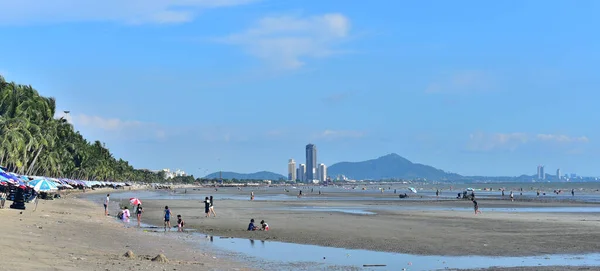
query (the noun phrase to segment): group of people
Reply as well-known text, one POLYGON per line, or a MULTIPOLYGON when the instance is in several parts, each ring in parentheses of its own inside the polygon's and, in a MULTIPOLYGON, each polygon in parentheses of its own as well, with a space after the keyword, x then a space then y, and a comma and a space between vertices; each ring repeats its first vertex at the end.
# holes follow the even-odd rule
POLYGON ((259 227, 254 225, 255 221, 254 219, 251 219, 247 229, 249 231, 257 231, 255 230, 267 231, 269 230, 269 226, 268 225, 265 221, 266 220, 262 220, 260 223, 261 226, 259 227))
MULTIPOLYGON (((210 217, 210 213, 216 218, 216 213, 214 209, 214 200, 213 196, 205 197, 205 199, 203 202, 205 206, 205 217, 210 217)), ((172 227, 171 226, 171 219, 172 213, 171 209, 167 206, 165 206, 163 214, 164 228, 165 231, 170 231, 172 227)), ((255 220, 251 219, 250 223, 248 226, 248 231, 256 231, 254 230, 269 231, 269 225, 263 219, 260 223, 260 226, 255 226, 255 220)), ((128 207, 125 205, 117 215, 118 218, 123 222, 127 224, 130 222, 131 213, 128 207)), ((141 227, 141 221, 142 215, 144 211, 142 205, 138 204, 133 212, 136 214, 137 218, 138 227, 141 227)), ((177 216, 177 224, 178 232, 183 232, 185 226, 185 222, 179 213, 177 216)), ((104 205, 105 215, 108 216, 108 208, 110 201, 110 194, 107 195, 104 201, 104 205)))
MULTIPOLYGON (((168 206, 165 206, 164 213, 164 230, 167 231, 167 230, 170 231, 171 229, 171 225, 170 220, 172 212, 171 211, 168 206)), ((178 214, 177 217, 177 224, 178 232, 183 232, 185 224, 185 222, 180 214, 178 214)))

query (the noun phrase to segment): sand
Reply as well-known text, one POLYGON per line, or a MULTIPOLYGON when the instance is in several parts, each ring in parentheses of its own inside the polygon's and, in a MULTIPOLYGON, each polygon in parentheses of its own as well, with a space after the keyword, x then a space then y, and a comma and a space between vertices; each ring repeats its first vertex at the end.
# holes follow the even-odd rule
POLYGON ((150 234, 131 228, 126 228, 112 217, 105 217, 103 209, 92 203, 80 199, 70 198, 50 201, 40 200, 37 210, 34 213, 32 204, 28 204, 28 209, 23 211, 5 208, 0 210, 0 216, 4 232, 0 241, 4 254, 0 270, 74 270, 190 270, 250 270, 241 264, 225 259, 216 258, 209 252, 200 250, 179 239, 176 233, 160 234, 150 234), (160 254, 164 254, 169 259, 168 263, 154 262, 150 260, 160 254), (122 255, 129 250, 135 253, 135 258, 127 258, 122 255))
MULTIPOLYGON (((470 212, 453 211, 375 210, 382 206, 404 205, 409 206, 453 207, 472 208, 472 202, 452 200, 432 202, 420 202, 395 199, 388 201, 321 201, 316 194, 311 202, 284 201, 260 201, 261 191, 256 191, 256 201, 219 200, 219 193, 235 193, 230 189, 221 189, 217 192, 207 189, 193 192, 215 196, 216 218, 204 218, 204 204, 197 200, 144 200, 144 221, 155 224, 162 224, 162 213, 165 205, 169 205, 174 215, 182 214, 188 226, 213 235, 268 240, 317 245, 425 255, 451 255, 523 256, 549 254, 598 252, 600 248, 600 236, 596 234, 600 228, 599 219, 596 214, 576 213, 512 213, 486 212, 486 207, 589 206, 581 203, 559 202, 555 203, 539 202, 513 202, 502 200, 478 201, 484 214, 476 215, 470 212), (377 215, 358 215, 335 212, 320 212, 290 211, 285 208, 302 206, 325 207, 359 207, 364 210, 374 210, 377 215), (258 222, 264 218, 272 229, 268 232, 251 232, 245 231, 251 217, 258 222)), ((248 190, 239 193, 249 194, 248 190)))

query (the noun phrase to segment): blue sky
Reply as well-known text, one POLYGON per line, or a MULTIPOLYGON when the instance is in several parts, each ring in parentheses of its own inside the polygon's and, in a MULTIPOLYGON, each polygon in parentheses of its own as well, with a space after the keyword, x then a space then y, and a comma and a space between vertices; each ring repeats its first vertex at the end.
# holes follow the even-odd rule
POLYGON ((564 173, 599 176, 600 149, 597 106, 600 100, 598 66, 600 62, 600 36, 595 34, 600 23, 600 1, 388 1, 160 0, 132 1, 24 0, 0 2, 0 73, 10 80, 32 85, 44 95, 57 97, 59 110, 71 110, 71 121, 89 140, 102 140, 115 154, 140 168, 181 168, 197 176, 220 170, 247 172, 268 170, 284 174, 289 157, 304 163, 304 146, 309 142, 317 145, 319 162, 329 165, 341 161, 360 161, 395 152, 412 161, 467 175, 506 175, 535 174, 537 165, 544 164, 549 173, 560 167, 564 173))

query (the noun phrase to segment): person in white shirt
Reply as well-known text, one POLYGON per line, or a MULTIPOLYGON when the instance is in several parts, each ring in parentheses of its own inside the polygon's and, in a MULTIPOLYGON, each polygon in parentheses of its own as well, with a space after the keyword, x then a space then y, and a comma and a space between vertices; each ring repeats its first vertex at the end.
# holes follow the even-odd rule
POLYGON ((104 202, 105 216, 108 216, 108 212, 107 208, 110 200, 110 194, 107 194, 107 196, 104 202))
POLYGON ((122 221, 125 223, 129 223, 130 219, 129 220, 130 216, 130 211, 129 211, 127 206, 125 206, 123 210, 122 221))

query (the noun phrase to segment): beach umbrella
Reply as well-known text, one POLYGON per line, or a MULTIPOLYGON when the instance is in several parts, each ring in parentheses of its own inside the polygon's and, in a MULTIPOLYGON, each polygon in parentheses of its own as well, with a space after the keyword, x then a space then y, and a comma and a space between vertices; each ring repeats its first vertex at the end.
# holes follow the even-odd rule
POLYGON ((29 182, 29 184, 35 191, 42 192, 48 192, 58 190, 56 183, 49 181, 45 179, 39 179, 29 182))
POLYGON ((135 206, 139 205, 137 204, 142 204, 141 200, 140 200, 137 198, 130 198, 130 203, 135 206))
POLYGON ((409 190, 414 193, 417 193, 417 190, 416 189, 412 187, 408 187, 409 190))

